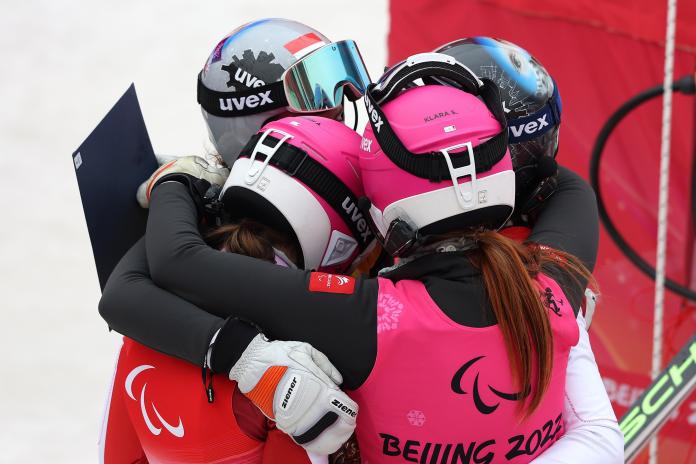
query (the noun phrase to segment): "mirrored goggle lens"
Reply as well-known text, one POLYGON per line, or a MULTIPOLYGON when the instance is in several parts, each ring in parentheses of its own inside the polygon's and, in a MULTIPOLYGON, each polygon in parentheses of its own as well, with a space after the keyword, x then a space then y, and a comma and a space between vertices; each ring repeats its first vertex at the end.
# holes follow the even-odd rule
POLYGON ((303 58, 285 71, 282 78, 289 107, 296 112, 314 112, 338 107, 342 103, 345 86, 350 89, 348 97, 356 99, 363 95, 370 80, 368 73, 356 44, 351 39, 326 45, 303 58))

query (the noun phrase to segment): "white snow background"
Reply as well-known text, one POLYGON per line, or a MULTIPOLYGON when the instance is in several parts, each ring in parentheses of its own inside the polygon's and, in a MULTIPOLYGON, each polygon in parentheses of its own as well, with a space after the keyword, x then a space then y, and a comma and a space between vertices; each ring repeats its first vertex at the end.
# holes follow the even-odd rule
POLYGON ((78 1, 22 0, 0 4, 0 452, 0 463, 97 463, 97 443, 106 391, 111 377, 120 336, 108 333, 106 325, 97 313, 99 287, 74 172, 71 155, 131 83, 135 83, 155 152, 178 155, 204 152, 206 134, 195 96, 197 74, 217 42, 237 25, 263 17, 284 17, 305 22, 335 40, 351 38, 358 42, 373 78, 378 77, 386 60, 386 38, 388 31, 387 0, 321 1, 314 0, 144 1, 78 1))

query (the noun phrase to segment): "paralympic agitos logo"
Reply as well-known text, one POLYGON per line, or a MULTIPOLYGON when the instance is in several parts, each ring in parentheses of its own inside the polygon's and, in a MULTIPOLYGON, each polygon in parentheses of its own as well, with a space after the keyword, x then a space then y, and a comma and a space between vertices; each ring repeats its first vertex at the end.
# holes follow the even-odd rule
MULTIPOLYGON (((488 415, 493 413, 499 406, 501 402, 499 401, 493 404, 488 404, 483 400, 479 386, 480 382, 480 372, 476 372, 471 392, 475 406, 480 413, 488 415)), ((464 395, 469 393, 462 388, 462 383, 465 373, 476 363, 486 356, 478 356, 464 363, 455 373, 451 381, 451 388, 454 393, 464 395)), ((509 393, 501 391, 489 384, 487 387, 491 393, 502 400, 509 401, 518 401, 527 397, 530 392, 528 388, 525 392, 509 393)))

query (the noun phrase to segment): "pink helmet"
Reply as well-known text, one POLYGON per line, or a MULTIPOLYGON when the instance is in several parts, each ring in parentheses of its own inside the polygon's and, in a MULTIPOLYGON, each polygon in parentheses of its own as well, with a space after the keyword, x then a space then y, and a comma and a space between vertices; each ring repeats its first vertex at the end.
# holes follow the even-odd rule
POLYGON ((267 123, 247 144, 231 168, 231 173, 221 192, 221 198, 226 210, 235 218, 251 217, 295 238, 302 252, 303 263, 297 263, 300 267, 338 273, 344 273, 355 260, 373 242, 374 236, 366 220, 357 208, 358 200, 363 194, 358 165, 358 149, 361 136, 341 123, 327 118, 306 116, 285 118, 267 123))
MULTIPOLYGON (((486 79, 481 80, 453 58, 442 54, 426 53, 410 57, 387 72, 378 83, 369 87, 365 98, 370 124, 366 129, 361 146, 360 166, 366 195, 370 201, 369 211, 378 235, 388 252, 394 256, 404 256, 415 243, 427 236, 470 227, 500 228, 509 218, 514 207, 515 177, 507 144, 507 126, 497 87, 486 79), (428 85, 414 86, 415 79, 422 79, 428 85)), ((367 205, 363 202, 360 209, 367 211, 367 205)))

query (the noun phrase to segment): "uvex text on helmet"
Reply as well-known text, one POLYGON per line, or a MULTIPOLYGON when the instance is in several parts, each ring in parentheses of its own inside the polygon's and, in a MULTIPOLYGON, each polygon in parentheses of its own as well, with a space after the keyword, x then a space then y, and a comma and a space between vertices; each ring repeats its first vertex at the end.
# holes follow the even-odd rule
POLYGON ((240 150, 268 119, 286 112, 286 106, 283 102, 282 85, 273 85, 279 82, 284 71, 299 59, 330 41, 323 34, 301 23, 283 19, 262 19, 241 26, 220 41, 210 55, 199 77, 199 99, 211 142, 229 165, 233 164, 240 150), (218 93, 230 93, 225 96, 218 93))

